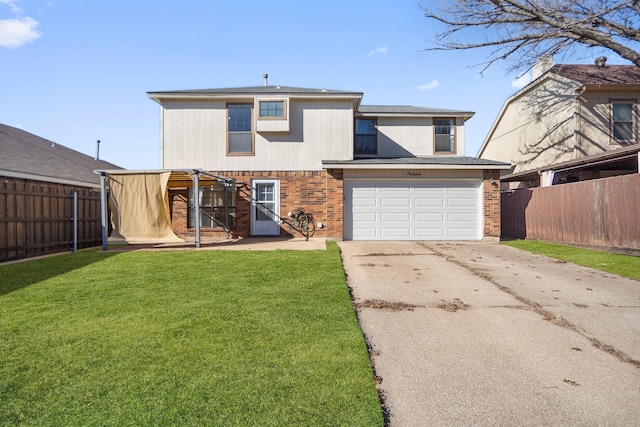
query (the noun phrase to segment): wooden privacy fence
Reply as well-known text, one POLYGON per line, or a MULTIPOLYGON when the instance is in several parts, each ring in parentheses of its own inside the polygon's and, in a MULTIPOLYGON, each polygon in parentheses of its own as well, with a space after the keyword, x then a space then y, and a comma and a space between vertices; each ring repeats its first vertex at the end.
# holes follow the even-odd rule
POLYGON ((100 200, 100 191, 96 189, 3 177, 0 181, 0 262, 10 260, 72 250, 74 246, 78 249, 101 245, 100 200), (77 220, 74 228, 74 192, 76 192, 77 220), (77 230, 77 237, 74 243, 74 229, 77 230))
POLYGON ((640 174, 634 174, 541 188, 523 189, 501 193, 501 216, 502 238, 527 238, 607 248, 621 248, 640 249, 640 174))

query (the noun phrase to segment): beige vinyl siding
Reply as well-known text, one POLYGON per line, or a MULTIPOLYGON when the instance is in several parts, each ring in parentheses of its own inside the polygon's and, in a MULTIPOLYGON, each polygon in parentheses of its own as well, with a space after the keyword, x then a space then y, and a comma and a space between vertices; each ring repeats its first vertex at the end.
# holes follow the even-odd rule
MULTIPOLYGON (((636 90, 600 90, 585 93, 583 97, 583 101, 580 106, 580 117, 578 128, 580 151, 580 155, 587 155, 596 154, 606 150, 613 149, 620 147, 620 143, 612 139, 611 134, 611 101, 632 101, 637 104, 640 98, 640 91, 636 90)), ((638 138, 638 110, 637 105, 633 107, 634 117, 634 133, 636 142, 638 138)))
POLYGON ((562 78, 553 78, 523 94, 511 102, 497 124, 481 157, 487 159, 514 163, 515 172, 539 167, 572 159, 574 155, 575 139, 574 131, 575 124, 576 90, 580 89, 577 84, 562 78))
POLYGON ((161 168, 169 169, 190 168, 207 168, 208 160, 213 157, 226 154, 226 121, 227 115, 225 102, 197 101, 175 101, 165 103, 163 109, 162 140, 163 152, 161 162, 161 168))
MULTIPOLYGON (((378 156, 399 156, 403 157, 422 156, 434 155, 434 139, 433 118, 427 117, 405 117, 401 118, 389 117, 378 117, 377 121, 378 129, 378 156)), ((456 128, 456 154, 460 155, 464 155, 464 124, 462 118, 455 118, 456 128)))
MULTIPOLYGON (((289 132, 255 132, 255 119, 254 124, 255 154, 251 156, 226 156, 226 103, 206 101, 172 101, 164 103, 163 112, 162 147, 162 167, 175 169, 190 168, 202 168, 208 170, 322 170, 322 160, 348 160, 352 158, 353 135, 353 111, 351 101, 341 101, 293 100, 288 101, 289 132)), ((253 100, 234 100, 234 102, 253 102, 253 100)))

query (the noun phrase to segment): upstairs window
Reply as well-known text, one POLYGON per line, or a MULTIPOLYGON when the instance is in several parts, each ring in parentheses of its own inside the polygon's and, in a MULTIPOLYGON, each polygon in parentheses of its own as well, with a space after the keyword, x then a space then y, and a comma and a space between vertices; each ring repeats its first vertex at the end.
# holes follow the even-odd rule
POLYGON ((259 117, 269 119, 282 119, 286 118, 286 106, 285 101, 281 100, 277 101, 259 101, 259 117))
POLYGON ((227 154, 232 155, 252 155, 253 151, 252 108, 252 104, 227 104, 228 124, 227 154))
POLYGON ((612 126, 611 133, 613 140, 627 142, 633 140, 634 136, 634 120, 633 107, 634 105, 632 101, 615 101, 611 103, 612 118, 611 120, 612 126))
POLYGON ((434 147, 434 153, 439 154, 448 153, 446 154, 455 153, 455 120, 452 118, 438 118, 433 120, 434 128, 434 138, 435 142, 434 147))
POLYGON ((355 131, 354 154, 377 154, 377 126, 376 119, 356 119, 355 124, 355 131))

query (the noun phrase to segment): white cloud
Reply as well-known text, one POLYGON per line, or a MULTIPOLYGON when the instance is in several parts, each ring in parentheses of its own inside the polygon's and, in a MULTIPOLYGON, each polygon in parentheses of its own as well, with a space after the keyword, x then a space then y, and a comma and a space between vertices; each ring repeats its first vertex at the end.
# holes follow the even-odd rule
POLYGON ((0 0, 0 4, 4 4, 8 6, 14 14, 18 14, 22 13, 22 9, 16 4, 21 0, 0 0))
POLYGON ((388 47, 386 46, 382 46, 369 52, 368 56, 371 57, 377 54, 386 55, 388 52, 388 47))
POLYGON ((530 72, 529 72, 517 78, 511 82, 511 86, 518 89, 522 88, 527 85, 532 81, 532 77, 530 72))
POLYGON ((419 85, 416 87, 420 90, 429 90, 434 89, 439 86, 439 81, 437 80, 432 80, 431 82, 423 85, 419 85))
POLYGON ((0 47, 17 48, 38 38, 42 35, 37 29, 39 23, 32 18, 26 17, 27 18, 9 19, 4 19, 0 20, 0 47))

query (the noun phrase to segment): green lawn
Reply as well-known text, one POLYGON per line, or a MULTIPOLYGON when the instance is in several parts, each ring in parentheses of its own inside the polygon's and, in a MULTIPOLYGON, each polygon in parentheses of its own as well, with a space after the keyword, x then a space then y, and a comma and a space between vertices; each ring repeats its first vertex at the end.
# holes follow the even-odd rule
POLYGON ((89 251, 0 267, 0 425, 243 425, 313 425, 376 426, 384 423, 365 344, 349 296, 336 244, 330 243, 327 251, 186 251, 110 253, 89 251))
POLYGON ((532 240, 516 240, 512 241, 506 241, 502 244, 547 256, 604 271, 638 280, 640 280, 640 257, 616 254, 607 252, 579 248, 565 245, 555 244, 532 240))

